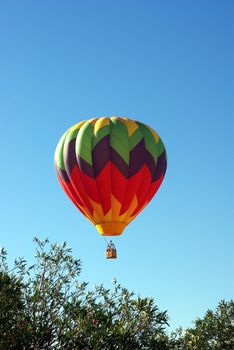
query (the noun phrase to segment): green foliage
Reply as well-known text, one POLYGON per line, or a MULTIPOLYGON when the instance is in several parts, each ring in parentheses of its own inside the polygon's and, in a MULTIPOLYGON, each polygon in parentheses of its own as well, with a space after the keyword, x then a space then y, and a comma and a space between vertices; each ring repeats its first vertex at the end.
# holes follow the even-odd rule
POLYGON ((113 290, 105 289, 102 285, 90 290, 87 283, 78 280, 81 269, 81 262, 72 257, 71 250, 65 243, 61 246, 56 244, 49 246, 49 242, 35 239, 37 245, 35 263, 29 267, 24 259, 16 260, 13 270, 9 270, 6 261, 6 252, 2 249, 0 268, 0 286, 1 306, 0 330, 5 329, 1 333, 0 350, 11 349, 19 350, 36 349, 62 349, 70 350, 79 349, 90 349, 106 350, 117 349, 121 350, 153 349, 166 350, 164 342, 164 329, 167 324, 167 313, 160 311, 151 298, 145 298, 135 297, 134 293, 130 292, 114 281, 113 290))
POLYGON ((208 310, 205 315, 204 318, 195 320, 193 328, 189 328, 184 331, 181 328, 172 334, 171 340, 171 344, 170 349, 179 350, 234 350, 234 303, 232 300, 228 302, 222 300, 214 311, 208 310))
POLYGON ((234 350, 234 301, 221 301, 215 311, 208 310, 203 319, 197 319, 194 323, 194 327, 184 330, 180 328, 170 335, 166 334, 165 330, 168 325, 168 319, 167 312, 161 312, 155 304, 153 298, 142 298, 129 291, 114 280, 112 289, 107 289, 102 285, 90 289, 88 283, 78 281, 82 265, 80 260, 74 259, 70 248, 65 243, 61 245, 55 244, 50 245, 48 240, 42 241, 35 239, 36 245, 35 263, 30 266, 22 258, 15 261, 14 266, 11 270, 7 264, 7 254, 3 248, 0 252, 0 350, 80 350, 206 350, 234 350))
POLYGON ((21 297, 21 284, 14 276, 10 276, 4 272, 0 271, 0 349, 7 349, 11 344, 13 349, 17 349, 17 345, 20 337, 20 333, 19 329, 20 325, 19 321, 23 310, 23 303, 21 297), (12 332, 16 336, 12 340, 12 332))

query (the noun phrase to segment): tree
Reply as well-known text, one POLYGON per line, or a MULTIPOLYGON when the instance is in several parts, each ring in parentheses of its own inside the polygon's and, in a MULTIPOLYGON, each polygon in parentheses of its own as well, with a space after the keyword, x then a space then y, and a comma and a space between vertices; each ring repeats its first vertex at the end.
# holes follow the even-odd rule
MULTIPOLYGON (((19 328, 19 322, 23 309, 23 305, 21 293, 21 283, 13 276, 11 276, 4 272, 0 272, 0 336, 0 349, 8 349, 10 345, 12 349, 17 349, 17 345, 19 340, 20 335, 19 328), (15 334, 13 339, 12 334, 15 334)), ((4 255, 4 250, 2 252, 4 255)))
POLYGON ((79 281, 81 266, 80 260, 73 258, 71 250, 65 242, 61 245, 55 244, 50 245, 48 240, 42 241, 35 239, 36 247, 35 262, 30 267, 22 257, 16 260, 11 270, 7 263, 7 254, 3 248, 0 252, 0 350, 66 350, 168 350, 234 350, 234 301, 221 301, 214 311, 208 310, 203 318, 195 320, 193 328, 179 329, 170 335, 165 332, 168 322, 167 312, 160 311, 152 298, 144 298, 137 296, 113 280, 113 289, 106 289, 102 284, 91 289, 87 283, 79 281))
POLYGON ((0 350, 7 349, 24 350, 63 349, 70 350, 79 349, 108 350, 115 349, 124 350, 151 349, 166 350, 165 337, 165 329, 168 317, 166 312, 159 311, 152 298, 145 298, 137 297, 114 280, 113 290, 106 289, 103 285, 97 286, 91 290, 86 282, 80 282, 78 278, 81 270, 81 261, 72 257, 71 250, 65 243, 63 245, 53 244, 49 246, 48 240, 42 241, 35 239, 37 245, 35 263, 29 267, 24 259, 19 259, 15 261, 14 269, 10 270, 6 261, 6 252, 2 249, 0 264, 0 295, 2 299, 0 323, 0 329, 4 329, 0 343, 0 350))
POLYGON ((172 334, 171 340, 171 344, 170 348, 174 350, 234 350, 234 304, 233 300, 227 301, 222 300, 214 311, 208 310, 205 315, 202 319, 198 318, 194 323, 196 325, 192 328, 189 328, 184 331, 181 328, 172 334))

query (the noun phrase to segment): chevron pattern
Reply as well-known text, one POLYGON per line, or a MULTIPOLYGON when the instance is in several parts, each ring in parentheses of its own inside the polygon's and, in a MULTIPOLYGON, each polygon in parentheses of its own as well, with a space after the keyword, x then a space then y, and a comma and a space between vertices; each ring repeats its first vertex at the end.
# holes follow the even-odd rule
POLYGON ((165 146, 157 133, 151 128, 140 122, 118 117, 102 117, 80 122, 68 130, 59 141, 55 154, 55 166, 58 178, 64 190, 75 205, 97 228, 102 235, 114 235, 121 234, 126 225, 132 221, 148 203, 157 191, 165 175, 167 162, 165 146))

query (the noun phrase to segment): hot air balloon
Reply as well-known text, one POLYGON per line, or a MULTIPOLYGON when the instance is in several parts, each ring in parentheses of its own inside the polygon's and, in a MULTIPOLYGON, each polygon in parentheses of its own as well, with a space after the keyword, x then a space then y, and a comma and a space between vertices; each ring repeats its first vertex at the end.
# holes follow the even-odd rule
MULTIPOLYGON (((99 233, 104 236, 114 236, 121 235, 126 226, 143 210, 156 193, 163 180, 166 170, 167 160, 165 147, 159 135, 150 127, 138 121, 119 117, 103 117, 82 121, 67 130, 58 143, 55 153, 55 168, 60 184, 70 199, 83 215, 96 226, 99 233)), ((115 246, 111 240, 106 251, 106 258, 113 258, 117 257, 115 246)))

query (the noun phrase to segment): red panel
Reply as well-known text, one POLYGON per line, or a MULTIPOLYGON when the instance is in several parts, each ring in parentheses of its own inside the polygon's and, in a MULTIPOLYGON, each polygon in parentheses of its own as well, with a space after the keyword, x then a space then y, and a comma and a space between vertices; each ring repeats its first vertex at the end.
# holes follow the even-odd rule
MULTIPOLYGON (((63 189, 69 198, 81 213, 86 217, 88 216, 86 214, 79 205, 81 205, 82 207, 83 203, 80 200, 71 184, 63 181, 59 175, 58 173, 57 173, 59 181, 63 189)), ((92 215, 91 213, 94 211, 91 211, 90 215, 91 217, 92 215)))
POLYGON ((111 164, 109 161, 107 164, 99 174, 96 179, 96 183, 98 192, 100 196, 101 204, 103 211, 104 215, 106 215, 111 208, 111 175, 110 177, 111 171, 111 164))
POLYGON ((147 194, 147 200, 149 203, 154 196, 158 190, 163 180, 164 176, 163 174, 160 178, 152 183, 147 194))
POLYGON ((84 188, 85 189, 85 193, 94 201, 98 203, 100 203, 100 197, 98 192, 96 183, 95 179, 94 179, 87 175, 83 172, 79 170, 79 175, 84 188))
POLYGON ((80 200, 83 206, 87 208, 91 213, 93 213, 93 209, 88 198, 87 197, 86 190, 84 187, 81 174, 82 174, 78 167, 78 165, 76 164, 73 169, 71 174, 70 181, 74 191, 80 200))
POLYGON ((145 204, 150 202, 150 201, 153 197, 157 191, 160 186, 164 176, 161 176, 158 180, 150 184, 147 188, 147 190, 141 198, 137 207, 131 216, 137 215, 141 210, 144 205, 145 207, 145 204))
POLYGON ((112 162, 111 165, 111 191, 112 193, 119 202, 122 204, 125 193, 127 184, 127 180, 124 176, 119 170, 112 162))
POLYGON ((144 175, 144 167, 142 167, 136 174, 127 180, 127 185, 125 195, 123 199, 122 207, 121 208, 120 215, 124 213, 128 210, 131 203, 134 197, 137 193, 140 186, 142 182, 142 179, 144 175))
POLYGON ((151 183, 151 174, 147 166, 144 164, 143 168, 143 172, 140 184, 137 191, 136 196, 137 194, 137 199, 138 203, 140 203, 144 197, 148 190, 151 183))

